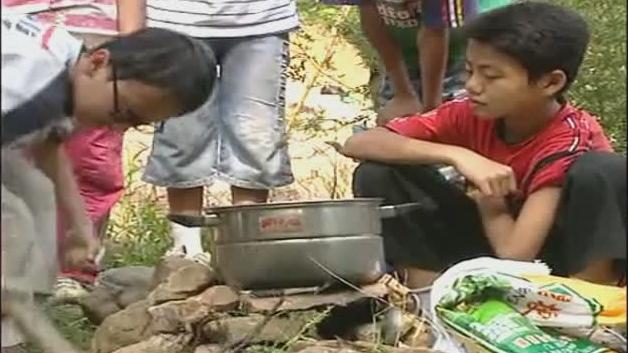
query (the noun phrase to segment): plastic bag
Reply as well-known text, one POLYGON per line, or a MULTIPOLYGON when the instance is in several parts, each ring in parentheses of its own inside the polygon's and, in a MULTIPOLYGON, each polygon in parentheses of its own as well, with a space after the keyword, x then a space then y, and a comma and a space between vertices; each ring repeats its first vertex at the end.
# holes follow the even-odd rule
MULTIPOLYGON (((552 328, 551 333, 556 336, 565 334, 577 338, 583 338, 618 351, 626 351, 625 329, 626 325, 626 289, 598 285, 572 279, 550 276, 550 269, 544 264, 485 258, 479 258, 456 264, 435 281, 431 295, 431 314, 441 332, 451 327, 442 321, 436 307, 450 308, 464 301, 468 303, 489 298, 504 301, 532 324, 545 330, 552 328)), ((466 352, 447 332, 438 338, 434 348, 449 352, 466 352)))
POLYGON ((551 330, 545 331, 535 325, 505 300, 500 298, 508 287, 508 283, 496 277, 488 276, 467 276, 457 282, 449 296, 444 297, 436 309, 439 317, 451 328, 467 337, 471 338, 490 352, 499 353, 609 353, 614 351, 595 344, 585 339, 567 337, 551 330))

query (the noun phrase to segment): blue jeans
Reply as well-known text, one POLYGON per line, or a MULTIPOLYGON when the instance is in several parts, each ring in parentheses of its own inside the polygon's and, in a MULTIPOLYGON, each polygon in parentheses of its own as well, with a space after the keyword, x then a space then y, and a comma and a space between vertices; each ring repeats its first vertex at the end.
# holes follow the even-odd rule
POLYGON ((286 72, 289 62, 289 48, 288 33, 251 37, 206 39, 205 43, 214 51, 218 62, 219 77, 214 92, 206 104, 196 111, 183 116, 170 119, 158 128, 154 136, 153 147, 143 178, 147 182, 163 187, 186 188, 209 185, 217 178, 234 186, 252 189, 268 189, 289 184, 293 181, 286 140, 284 117, 286 72))

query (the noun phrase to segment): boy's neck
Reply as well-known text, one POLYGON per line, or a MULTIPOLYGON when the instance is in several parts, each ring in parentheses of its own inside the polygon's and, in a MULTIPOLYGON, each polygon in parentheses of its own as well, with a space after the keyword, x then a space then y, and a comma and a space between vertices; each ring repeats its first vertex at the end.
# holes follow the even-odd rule
POLYGON ((515 116, 504 118, 503 123, 502 138, 508 143, 518 143, 524 141, 537 133, 545 127, 555 116, 563 106, 556 100, 554 99, 537 109, 532 109, 527 111, 523 111, 515 116))

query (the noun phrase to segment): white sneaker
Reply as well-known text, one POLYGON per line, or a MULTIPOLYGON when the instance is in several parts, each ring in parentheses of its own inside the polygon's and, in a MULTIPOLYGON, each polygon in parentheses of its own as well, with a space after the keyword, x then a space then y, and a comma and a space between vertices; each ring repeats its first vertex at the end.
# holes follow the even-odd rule
POLYGON ((211 254, 207 252, 201 252, 203 253, 198 253, 190 257, 185 257, 197 263, 208 267, 211 268, 211 254))
POLYGON ((211 268, 211 254, 207 252, 203 252, 197 253, 191 256, 187 254, 184 247, 174 247, 165 252, 164 257, 179 257, 187 259, 211 268))
POLYGON ((89 295, 89 291, 79 282, 73 279, 65 277, 58 277, 54 286, 53 295, 51 301, 58 304, 75 302, 79 299, 89 295))
POLYGON ((184 247, 172 247, 171 249, 167 250, 163 256, 164 257, 185 257, 186 255, 186 253, 184 247))

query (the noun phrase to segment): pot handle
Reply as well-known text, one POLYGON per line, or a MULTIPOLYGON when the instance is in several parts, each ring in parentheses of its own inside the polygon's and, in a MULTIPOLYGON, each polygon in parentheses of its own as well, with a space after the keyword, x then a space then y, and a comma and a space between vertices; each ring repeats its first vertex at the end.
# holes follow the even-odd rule
POLYGON ((434 202, 426 198, 424 201, 420 202, 407 203, 395 205, 379 206, 380 218, 391 218, 414 211, 435 211, 437 207, 434 202))
POLYGON ((212 227, 217 226, 221 223, 220 219, 217 215, 213 214, 207 215, 196 215, 174 214, 168 214, 167 219, 175 223, 177 223, 187 227, 212 227))

